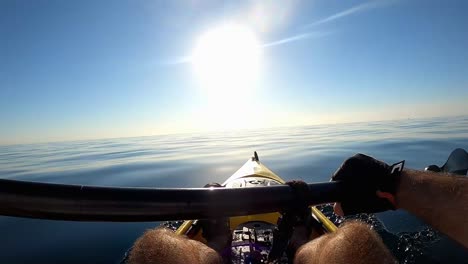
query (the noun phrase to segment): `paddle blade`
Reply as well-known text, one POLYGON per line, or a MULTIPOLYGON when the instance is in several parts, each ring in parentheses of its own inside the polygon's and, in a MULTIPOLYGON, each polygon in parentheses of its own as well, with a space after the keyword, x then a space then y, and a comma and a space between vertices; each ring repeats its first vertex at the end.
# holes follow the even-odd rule
POLYGON ((441 167, 440 167, 436 165, 431 165, 425 168, 426 171, 440 172, 444 172, 456 174, 461 175, 467 175, 468 169, 468 154, 464 149, 458 148, 453 151, 452 152, 449 157, 445 164, 441 167))
POLYGON ((442 171, 461 175, 465 175, 467 174, 468 166, 468 154, 464 149, 458 148, 457 147, 450 155, 448 159, 444 165, 441 168, 442 171))

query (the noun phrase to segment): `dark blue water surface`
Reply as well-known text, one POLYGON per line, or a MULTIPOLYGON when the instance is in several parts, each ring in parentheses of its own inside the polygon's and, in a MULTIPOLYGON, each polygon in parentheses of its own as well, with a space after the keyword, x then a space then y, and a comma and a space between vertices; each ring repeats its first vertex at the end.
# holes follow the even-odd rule
MULTIPOLYGON (((235 171, 257 150, 263 163, 286 180, 301 179, 308 182, 327 181, 343 160, 357 152, 365 153, 390 163, 406 159, 407 167, 421 169, 430 164, 442 165, 452 150, 458 147, 468 149, 468 117, 428 119, 311 126, 208 134, 185 134, 161 136, 7 146, 0 146, 0 178, 27 180, 55 183, 120 186, 175 187, 199 187, 208 182, 222 182, 235 171)), ((156 226, 159 223, 88 223, 38 220, 7 217, 0 217, 0 263, 116 263, 131 244, 146 229, 156 226)), ((357 216, 376 225, 385 241, 402 263, 468 263, 468 254, 467 250, 429 228, 416 218, 402 211, 380 213, 375 216, 357 216)))

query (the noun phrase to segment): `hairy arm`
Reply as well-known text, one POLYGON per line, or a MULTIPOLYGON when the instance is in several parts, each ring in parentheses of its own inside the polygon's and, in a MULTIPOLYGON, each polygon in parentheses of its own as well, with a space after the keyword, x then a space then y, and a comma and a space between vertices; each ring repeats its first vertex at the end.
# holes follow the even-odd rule
POLYGON ((467 177, 436 173, 411 170, 404 170, 401 175, 399 186, 396 193, 396 204, 397 208, 406 210, 417 216, 432 226, 460 243, 468 248, 468 179, 467 177))

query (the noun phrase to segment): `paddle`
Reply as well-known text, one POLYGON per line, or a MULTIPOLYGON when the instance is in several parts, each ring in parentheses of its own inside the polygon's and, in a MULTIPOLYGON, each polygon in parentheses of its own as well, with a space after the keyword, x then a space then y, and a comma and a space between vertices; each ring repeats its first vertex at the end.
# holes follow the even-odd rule
MULTIPOLYGON (((280 211, 296 203, 297 199, 288 185, 282 185, 263 187, 241 188, 141 188, 103 187, 55 184, 8 180, 2 179, 0 183, 0 215, 44 219, 76 221, 107 221, 126 222, 157 221, 181 219, 196 219, 254 214, 280 211)), ((308 183, 309 191, 305 202, 311 205, 340 201, 343 186, 338 182, 308 183)))
MULTIPOLYGON (((0 215, 44 219, 76 221, 107 221, 126 222, 157 221, 181 219, 196 219, 255 214, 280 211, 295 204, 298 198, 294 194, 289 186, 285 185, 262 187, 240 188, 217 188, 213 189, 197 188, 126 188, 52 184, 0 179, 0 215)), ((320 183, 308 184, 309 190, 306 200, 307 204, 312 205, 341 201, 343 190, 342 184, 337 182, 320 183)), ((468 167, 468 153, 461 149, 456 149, 450 156, 446 163, 440 168, 434 165, 429 166, 441 171, 452 172, 465 174, 468 167)))
POLYGON ((468 154, 464 149, 458 148, 457 148, 450 154, 447 160, 444 165, 440 167, 436 165, 432 165, 428 166, 425 170, 428 170, 438 172, 446 172, 461 175, 467 175, 468 167, 468 154))
POLYGON ((442 171, 458 174, 462 175, 466 175, 468 167, 468 154, 464 149, 458 148, 457 147, 450 155, 447 161, 446 162, 441 168, 442 171))

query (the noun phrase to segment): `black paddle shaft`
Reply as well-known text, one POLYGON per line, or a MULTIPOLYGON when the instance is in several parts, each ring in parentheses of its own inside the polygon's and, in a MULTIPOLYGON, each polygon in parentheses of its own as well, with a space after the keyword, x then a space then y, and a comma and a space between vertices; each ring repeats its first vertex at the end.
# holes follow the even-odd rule
MULTIPOLYGON (((0 215, 31 218, 74 221, 102 221, 125 222, 159 221, 181 219, 196 219, 254 214, 279 211, 289 208, 299 201, 298 195, 287 185, 282 185, 263 187, 241 188, 139 188, 85 186, 41 183, 1 179, 0 184, 0 215)), ((343 191, 343 185, 337 182, 320 183, 308 184, 308 193, 303 198, 307 204, 312 205, 340 201, 343 191)))

